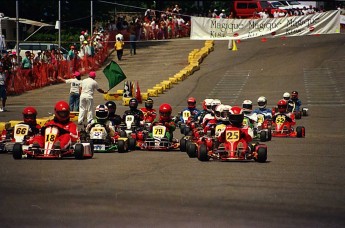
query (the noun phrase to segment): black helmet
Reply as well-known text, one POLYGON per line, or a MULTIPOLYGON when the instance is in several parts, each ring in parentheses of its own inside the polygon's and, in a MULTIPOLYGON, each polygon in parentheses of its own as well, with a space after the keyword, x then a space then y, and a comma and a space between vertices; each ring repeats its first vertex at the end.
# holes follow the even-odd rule
POLYGON ((97 119, 100 120, 106 120, 108 117, 108 110, 107 106, 103 105, 98 105, 96 108, 95 112, 96 116, 97 119))
POLYGON ((107 101, 105 104, 105 106, 107 106, 109 113, 115 113, 116 111, 116 103, 112 101, 107 101))
POLYGON ((133 110, 137 109, 138 105, 138 102, 136 98, 131 98, 129 102, 129 106, 131 110, 133 110))
POLYGON ((153 107, 153 99, 151 98, 147 98, 147 100, 145 102, 145 107, 148 109, 152 109, 153 107))

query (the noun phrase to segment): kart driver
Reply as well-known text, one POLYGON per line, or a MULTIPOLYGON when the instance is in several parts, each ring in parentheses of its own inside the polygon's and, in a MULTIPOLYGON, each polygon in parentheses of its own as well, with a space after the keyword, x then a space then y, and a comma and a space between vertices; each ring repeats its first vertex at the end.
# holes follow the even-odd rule
POLYGON ((96 124, 100 124, 105 127, 105 128, 107 132, 111 137, 114 136, 115 129, 111 122, 108 118, 108 109, 106 105, 98 105, 95 110, 95 115, 96 117, 89 123, 88 124, 86 128, 86 132, 89 133, 92 127, 96 125, 96 124))
POLYGON ((129 102, 129 107, 130 109, 125 111, 123 116, 122 121, 125 122, 127 114, 128 115, 133 115, 134 117, 134 122, 136 126, 141 126, 143 125, 144 115, 142 111, 137 108, 138 106, 138 102, 136 98, 131 98, 129 102))
POLYGON ((253 108, 252 101, 250 100, 244 100, 242 104, 243 114, 244 112, 244 117, 248 118, 250 120, 250 124, 251 126, 256 127, 258 120, 257 114, 253 112, 253 108))
POLYGON ((278 108, 278 113, 276 113, 273 117, 273 121, 275 121, 277 117, 277 116, 282 115, 286 116, 286 120, 292 124, 290 125, 295 125, 295 117, 293 113, 292 112, 288 112, 287 109, 288 104, 286 100, 282 99, 280 100, 279 100, 277 104, 278 108))
POLYGON ((40 133, 41 126, 38 124, 37 123, 36 118, 37 114, 37 110, 33 107, 29 106, 25 108, 24 109, 22 113, 23 115, 23 123, 28 125, 29 127, 29 131, 27 135, 30 137, 36 135, 40 133))
MULTIPOLYGON (((228 118, 231 126, 235 127, 240 129, 240 137, 244 139, 247 143, 251 142, 253 138, 253 133, 252 129, 246 126, 243 126, 244 113, 242 108, 241 108, 237 106, 234 106, 229 109, 229 111, 228 118)), ((226 141, 226 131, 223 131, 219 137, 218 138, 218 142, 223 143, 226 141)))
POLYGON ((259 108, 255 109, 253 112, 253 113, 260 114, 264 115, 264 118, 267 119, 271 119, 272 117, 272 110, 267 108, 266 109, 267 101, 266 97, 262 96, 260 96, 257 101, 259 108))
POLYGON ((114 127, 120 125, 122 120, 121 116, 114 113, 116 113, 116 103, 112 101, 109 101, 105 103, 105 105, 108 109, 108 121, 109 119, 114 127))
POLYGON ((145 102, 145 107, 140 109, 143 112, 144 116, 144 121, 147 123, 152 123, 156 118, 157 114, 155 109, 153 109, 153 105, 154 103, 152 98, 147 98, 147 100, 145 102))
POLYGON ((56 126, 63 130, 59 132, 58 138, 55 141, 53 147, 55 149, 65 149, 69 147, 72 142, 77 142, 78 138, 77 125, 70 120, 70 111, 69 104, 64 101, 58 101, 54 108, 55 115, 53 120, 51 120, 45 124, 41 131, 41 135, 35 136, 33 139, 33 147, 38 148, 43 148, 45 141, 45 128, 49 126, 56 126))
POLYGON ((294 104, 295 108, 294 110, 296 111, 300 111, 300 107, 302 104, 301 100, 298 98, 298 93, 297 91, 293 91, 291 94, 291 100, 294 104))
POLYGON ((188 107, 182 110, 182 114, 180 118, 181 122, 185 122, 183 118, 183 115, 184 111, 190 111, 191 117, 192 117, 192 121, 197 121, 198 118, 200 114, 200 109, 199 111, 196 107, 196 99, 193 97, 189 97, 187 101, 188 107))
POLYGON ((294 112, 293 111, 295 107, 293 106, 295 106, 293 100, 292 102, 290 93, 286 92, 283 94, 283 99, 287 101, 288 106, 287 110, 290 112, 294 112))
POLYGON ((172 112, 172 108, 169 104, 165 103, 163 103, 159 108, 159 121, 156 121, 152 123, 150 131, 151 133, 149 134, 152 134, 152 130, 153 126, 160 125, 162 125, 166 127, 166 135, 169 141, 171 142, 173 139, 173 132, 175 131, 176 127, 176 125, 172 118, 171 114, 172 112))
POLYGON ((212 113, 212 103, 213 99, 205 99, 202 104, 203 109, 200 113, 199 118, 199 122, 200 124, 203 123, 203 120, 206 115, 209 114, 211 115, 212 113))

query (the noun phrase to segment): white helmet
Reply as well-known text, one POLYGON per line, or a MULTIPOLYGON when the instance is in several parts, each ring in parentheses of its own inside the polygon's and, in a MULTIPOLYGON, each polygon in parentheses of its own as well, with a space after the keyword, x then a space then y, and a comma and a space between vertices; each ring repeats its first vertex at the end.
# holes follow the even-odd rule
POLYGON ((212 105, 213 99, 205 99, 203 103, 204 109, 205 110, 209 112, 213 111, 212 110, 212 105))
POLYGON ((227 121, 228 119, 229 110, 229 106, 221 104, 219 105, 215 108, 215 118, 218 120, 223 121, 227 121))
POLYGON ((214 113, 217 106, 221 104, 221 101, 218 99, 213 99, 212 103, 211 101, 211 106, 213 113, 214 113))
POLYGON ((262 96, 261 95, 258 99, 258 102, 257 100, 259 108, 265 108, 267 104, 267 100, 266 97, 262 96))
POLYGON ((244 113, 251 113, 252 111, 252 106, 253 108, 252 101, 250 100, 244 100, 242 104, 242 106, 244 113))
POLYGON ((283 94, 284 101, 285 100, 289 100, 290 98, 290 93, 286 92, 283 94))

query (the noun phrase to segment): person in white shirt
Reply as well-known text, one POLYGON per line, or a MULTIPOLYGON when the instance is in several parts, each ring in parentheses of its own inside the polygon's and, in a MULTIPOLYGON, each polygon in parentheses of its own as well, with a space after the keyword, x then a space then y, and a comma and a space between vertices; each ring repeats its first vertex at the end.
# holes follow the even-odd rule
POLYGON ((80 90, 81 80, 81 75, 79 71, 77 71, 73 73, 73 78, 65 80, 65 79, 59 77, 60 80, 66 83, 67 83, 71 84, 70 89, 69 103, 70 111, 79 111, 80 90))
POLYGON ((95 79, 96 75, 96 72, 92 71, 89 74, 89 78, 82 80, 81 84, 81 88, 80 99, 79 108, 78 125, 83 125, 85 117, 86 117, 88 124, 93 118, 93 98, 94 90, 96 90, 101 93, 105 94, 108 93, 99 88, 98 84, 95 79))
POLYGON ((117 41, 118 39, 119 37, 122 42, 124 38, 124 37, 119 31, 118 33, 115 37, 117 41))

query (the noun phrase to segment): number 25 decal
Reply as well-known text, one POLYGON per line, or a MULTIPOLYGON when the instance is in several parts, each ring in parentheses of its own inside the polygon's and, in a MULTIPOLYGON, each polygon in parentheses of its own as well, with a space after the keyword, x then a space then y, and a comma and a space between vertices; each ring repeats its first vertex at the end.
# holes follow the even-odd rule
POLYGON ((240 137, 240 132, 237 130, 233 131, 227 131, 226 134, 226 140, 229 141, 238 141, 240 137))

